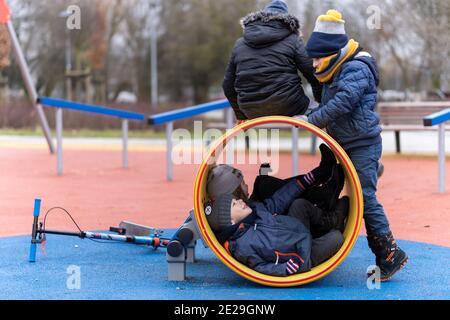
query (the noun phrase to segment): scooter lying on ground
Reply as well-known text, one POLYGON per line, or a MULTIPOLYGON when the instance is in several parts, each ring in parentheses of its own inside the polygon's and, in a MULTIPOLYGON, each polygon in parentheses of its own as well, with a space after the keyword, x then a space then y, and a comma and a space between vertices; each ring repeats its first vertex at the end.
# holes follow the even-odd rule
POLYGON ((162 236, 164 230, 154 228, 126 221, 122 221, 118 227, 110 227, 110 233, 83 231, 76 222, 67 210, 61 207, 54 207, 48 210, 45 215, 43 221, 39 221, 41 201, 41 199, 35 199, 34 208, 34 219, 32 228, 30 252, 29 253, 29 262, 36 262, 36 250, 37 244, 41 244, 43 252, 47 234, 77 237, 83 239, 89 239, 93 241, 113 241, 153 247, 155 250, 161 247, 166 249, 166 256, 168 264, 168 280, 175 281, 183 281, 186 277, 186 262, 195 262, 195 248, 197 240, 202 239, 194 218, 193 210, 191 210, 187 219, 175 232, 172 237, 168 238, 162 236), (46 228, 46 217, 52 210, 61 210, 67 214, 79 231, 71 231, 51 230, 46 228))

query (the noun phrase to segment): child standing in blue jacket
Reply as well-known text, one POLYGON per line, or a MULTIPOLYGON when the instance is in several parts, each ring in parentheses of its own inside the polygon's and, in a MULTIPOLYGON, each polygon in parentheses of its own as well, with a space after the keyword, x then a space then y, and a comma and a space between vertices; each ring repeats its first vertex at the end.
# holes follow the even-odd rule
POLYGON ((316 70, 315 76, 323 85, 321 105, 308 115, 308 121, 320 128, 326 128, 327 132, 344 148, 352 161, 358 174, 362 186, 364 201, 364 216, 369 246, 376 257, 376 263, 381 272, 381 281, 389 280, 408 260, 406 253, 398 247, 391 232, 388 221, 383 208, 376 196, 377 184, 377 172, 382 151, 381 127, 379 125, 379 116, 375 111, 379 78, 376 62, 367 52, 363 52, 358 43, 352 39, 349 40, 345 32, 344 21, 341 14, 335 10, 329 10, 326 15, 319 16, 316 22, 315 28, 306 46, 307 53, 313 60, 313 65, 316 70))

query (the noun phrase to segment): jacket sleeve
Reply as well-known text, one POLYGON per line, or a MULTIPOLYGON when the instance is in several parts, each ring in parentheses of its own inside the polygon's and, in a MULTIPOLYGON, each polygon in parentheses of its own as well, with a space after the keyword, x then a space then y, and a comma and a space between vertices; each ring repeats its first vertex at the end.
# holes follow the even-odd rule
POLYGON ((286 263, 278 263, 278 264, 271 262, 267 262, 257 255, 253 254, 248 258, 247 262, 249 267, 261 273, 269 275, 278 276, 284 276, 288 275, 286 270, 287 266, 286 263))
POLYGON ((298 179, 293 179, 285 185, 276 191, 270 198, 266 199, 262 202, 263 205, 270 213, 275 214, 273 213, 281 214, 288 209, 291 204, 294 200, 300 196, 303 190, 297 180, 298 179))
POLYGON ((235 113, 237 120, 246 120, 247 118, 244 113, 240 110, 237 99, 237 93, 235 89, 236 71, 235 56, 234 49, 226 70, 222 86, 226 97, 229 101, 235 113))
POLYGON ((295 56, 295 63, 297 67, 306 79, 311 85, 315 101, 316 100, 319 104, 321 101, 322 89, 322 85, 314 75, 315 72, 312 59, 308 56, 303 42, 299 37, 296 43, 295 56))
POLYGON ((337 92, 334 97, 330 99, 327 103, 314 110, 308 117, 308 121, 319 128, 324 128, 331 122, 348 113, 352 112, 361 100, 366 91, 369 86, 370 80, 369 70, 364 67, 362 69, 358 62, 357 64, 345 66, 336 85, 337 87, 337 92))

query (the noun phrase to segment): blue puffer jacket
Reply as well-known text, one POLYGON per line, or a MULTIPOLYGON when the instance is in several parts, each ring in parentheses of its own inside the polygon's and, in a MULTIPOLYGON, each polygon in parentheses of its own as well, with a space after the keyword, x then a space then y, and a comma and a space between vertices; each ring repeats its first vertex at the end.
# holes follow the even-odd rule
POLYGON ((343 64, 334 77, 332 83, 324 85, 322 93, 322 98, 321 105, 308 116, 308 121, 316 126, 320 128, 326 128, 327 132, 346 150, 371 145, 381 142, 381 128, 379 125, 379 116, 375 111, 377 99, 377 89, 379 77, 375 60, 367 53, 361 52, 351 60, 343 64))
POLYGON ((311 262, 310 257, 312 238, 310 232, 298 219, 277 213, 286 212, 291 204, 303 191, 296 180, 292 180, 276 192, 272 197, 261 202, 252 202, 248 205, 253 209, 253 213, 242 222, 234 233, 228 240, 228 249, 232 256, 242 263, 259 272, 270 275, 280 276, 284 276, 288 275, 286 262, 295 255, 301 263, 299 272, 304 272, 311 269, 311 262))

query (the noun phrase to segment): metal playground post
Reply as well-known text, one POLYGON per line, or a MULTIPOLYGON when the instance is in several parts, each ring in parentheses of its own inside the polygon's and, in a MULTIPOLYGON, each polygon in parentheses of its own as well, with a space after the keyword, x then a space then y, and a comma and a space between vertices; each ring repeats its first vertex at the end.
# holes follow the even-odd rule
POLYGON ((449 109, 445 109, 439 112, 435 113, 423 118, 423 122, 424 126, 429 127, 438 125, 438 193, 445 193, 446 162, 445 137, 446 124, 450 119, 450 107, 449 109))
POLYGON ((9 7, 4 0, 0 0, 1 13, 0 22, 5 24, 7 28, 9 36, 10 36, 12 49, 18 63, 25 86, 32 103, 38 114, 40 123, 49 147, 50 152, 54 154, 54 148, 48 123, 42 107, 37 101, 38 97, 27 63, 20 45, 10 17, 9 7))

